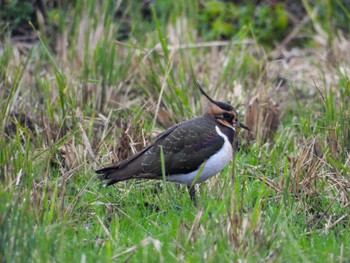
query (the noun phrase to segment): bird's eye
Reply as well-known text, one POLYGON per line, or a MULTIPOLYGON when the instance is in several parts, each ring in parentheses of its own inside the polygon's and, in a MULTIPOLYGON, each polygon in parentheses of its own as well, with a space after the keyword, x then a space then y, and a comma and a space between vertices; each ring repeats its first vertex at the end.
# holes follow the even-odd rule
POLYGON ((229 114, 225 112, 226 113, 223 113, 224 120, 225 119, 232 119, 232 116, 229 114))
POLYGON ((224 112, 222 115, 223 119, 224 119, 230 123, 232 123, 233 119, 233 116, 231 114, 224 112))

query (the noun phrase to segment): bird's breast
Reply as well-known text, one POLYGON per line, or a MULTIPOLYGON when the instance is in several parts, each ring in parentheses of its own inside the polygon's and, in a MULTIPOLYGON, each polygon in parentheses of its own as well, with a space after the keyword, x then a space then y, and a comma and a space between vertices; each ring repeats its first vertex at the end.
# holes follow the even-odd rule
POLYGON ((178 174, 170 175, 167 180, 183 184, 190 185, 194 183, 200 183, 206 180, 215 175, 225 168, 225 166, 229 163, 232 158, 232 147, 231 143, 226 135, 222 132, 218 126, 214 126, 219 136, 223 138, 224 142, 220 150, 208 157, 208 159, 196 170, 186 174, 178 174))

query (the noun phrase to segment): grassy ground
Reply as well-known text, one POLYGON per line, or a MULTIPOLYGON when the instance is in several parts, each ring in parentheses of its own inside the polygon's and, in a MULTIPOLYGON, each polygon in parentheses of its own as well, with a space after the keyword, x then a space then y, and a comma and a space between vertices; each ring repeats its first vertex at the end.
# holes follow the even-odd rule
POLYGON ((77 1, 76 6, 64 12, 53 12, 50 17, 57 30, 54 36, 47 33, 41 23, 35 30, 36 41, 28 43, 4 38, 0 47, 1 122, 0 147, 0 262, 46 261, 147 261, 151 262, 244 261, 312 261, 347 262, 350 257, 349 183, 350 165, 350 81, 349 39, 324 26, 313 16, 307 20, 312 29, 310 33, 302 25, 290 34, 291 39, 307 34, 307 39, 301 47, 290 49, 287 45, 291 40, 265 48, 258 44, 249 28, 244 28, 229 42, 204 42, 196 33, 198 19, 196 5, 182 3, 174 9, 168 23, 160 13, 154 22, 145 23, 132 15, 129 41, 115 43, 115 38, 124 24, 112 22, 116 7, 108 2, 101 6, 91 1, 77 1), (119 160, 140 149, 165 127, 202 114, 201 95, 193 84, 193 76, 198 79, 213 98, 236 104, 240 115, 252 128, 252 139, 246 134, 240 134, 241 150, 235 154, 234 174, 230 165, 219 175, 203 184, 197 192, 198 210, 191 203, 185 188, 174 184, 148 181, 129 181, 104 189, 94 174, 95 169, 119 160), (196 48, 185 45, 189 43, 198 43, 196 48))

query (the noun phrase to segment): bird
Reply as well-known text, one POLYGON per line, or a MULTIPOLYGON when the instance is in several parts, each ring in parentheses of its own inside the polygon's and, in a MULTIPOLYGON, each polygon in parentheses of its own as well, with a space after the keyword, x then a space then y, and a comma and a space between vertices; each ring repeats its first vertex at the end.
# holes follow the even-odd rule
POLYGON ((199 83, 195 82, 201 93, 208 101, 208 105, 207 109, 203 115, 177 124, 169 128, 157 136, 153 142, 140 151, 124 160, 96 171, 98 178, 104 182, 104 186, 108 186, 120 182, 132 179, 155 179, 162 180, 164 175, 166 181, 182 184, 187 186, 191 201, 197 206, 196 192, 195 185, 203 182, 217 174, 223 170, 232 158, 232 154, 236 147, 232 145, 238 129, 242 128, 248 130, 250 129, 244 124, 239 122, 237 117, 237 112, 234 107, 227 103, 214 100, 207 95, 199 83))

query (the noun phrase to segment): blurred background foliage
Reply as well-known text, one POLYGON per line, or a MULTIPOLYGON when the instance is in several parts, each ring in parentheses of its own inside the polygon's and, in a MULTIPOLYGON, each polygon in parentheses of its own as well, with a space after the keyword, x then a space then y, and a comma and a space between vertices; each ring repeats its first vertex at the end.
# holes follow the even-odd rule
MULTIPOLYGON (((282 1, 276 0, 239 0, 227 1, 209 0, 207 1, 192 1, 192 7, 185 11, 187 16, 196 15, 196 28, 201 38, 206 41, 221 39, 228 40, 237 37, 242 29, 248 28, 257 41, 268 46, 283 40, 308 12, 312 12, 311 17, 326 29, 336 28, 348 33, 350 29, 349 20, 350 0, 327 1, 289 0, 282 1)), ((9 34, 16 36, 30 35, 32 28, 28 23, 29 20, 37 28, 41 22, 45 21, 45 31, 52 35, 71 19, 69 10, 77 10, 76 7, 82 5, 82 1, 78 0, 73 1, 43 0, 6 0, 1 2, 0 15, 0 37, 9 34)), ((171 16, 174 10, 181 9, 184 5, 183 1, 139 0, 117 1, 119 8, 115 11, 113 20, 121 24, 115 38, 119 40, 127 40, 133 32, 146 32, 155 29, 152 17, 152 7, 161 23, 175 18, 171 16)), ((306 23, 305 30, 312 30, 312 22, 306 23)))

